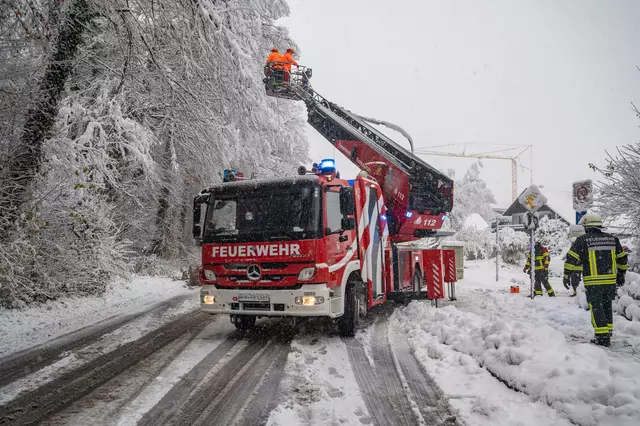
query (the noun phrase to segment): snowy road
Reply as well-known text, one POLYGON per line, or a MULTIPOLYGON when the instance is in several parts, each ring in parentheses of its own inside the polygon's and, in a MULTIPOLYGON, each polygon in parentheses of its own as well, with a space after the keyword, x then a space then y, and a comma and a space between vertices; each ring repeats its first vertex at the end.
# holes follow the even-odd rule
POLYGON ((384 311, 354 339, 340 339, 327 321, 310 321, 292 330, 286 320, 261 320, 251 332, 238 332, 225 317, 212 317, 196 310, 176 316, 170 312, 182 306, 185 296, 181 295, 146 307, 134 313, 109 318, 27 350, 20 351, 1 360, 3 386, 0 391, 4 405, 0 406, 0 424, 84 425, 101 418, 101 424, 248 425, 311 424, 456 425, 456 418, 432 381, 424 374, 411 354, 406 338, 396 336, 388 327, 384 311), (137 337, 130 329, 143 329, 137 337), (157 322, 159 327, 149 327, 149 322, 157 322))
MULTIPOLYGON (((340 338, 331 324, 322 320, 309 320, 292 328, 285 319, 260 320, 251 332, 238 332, 225 316, 210 316, 197 311, 197 292, 178 288, 162 297, 153 291, 152 303, 139 303, 105 319, 105 315, 63 334, 53 330, 54 338, 27 349, 14 342, 15 351, 0 360, 0 424, 86 425, 95 423, 113 425, 338 425, 551 425, 555 426, 640 425, 640 322, 616 317, 613 348, 602 349, 585 343, 591 332, 588 314, 560 288, 557 297, 532 300, 506 292, 509 285, 520 279, 517 270, 506 268, 500 281, 495 283, 491 264, 468 265, 466 280, 459 286, 459 300, 437 309, 428 302, 414 302, 406 306, 386 304, 365 320, 355 338, 340 338)), ((60 317, 61 324, 73 322, 60 317)))

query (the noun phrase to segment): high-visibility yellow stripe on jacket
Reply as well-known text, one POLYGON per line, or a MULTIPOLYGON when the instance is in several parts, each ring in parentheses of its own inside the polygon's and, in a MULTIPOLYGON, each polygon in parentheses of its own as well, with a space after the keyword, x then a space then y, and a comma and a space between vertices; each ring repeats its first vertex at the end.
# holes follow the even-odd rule
POLYGON ((620 273, 624 274, 627 269, 627 255, 622 249, 619 239, 596 228, 591 228, 583 235, 577 238, 571 247, 566 256, 564 267, 564 273, 568 275, 579 272, 583 273, 585 286, 598 285, 615 285, 617 274, 620 273))

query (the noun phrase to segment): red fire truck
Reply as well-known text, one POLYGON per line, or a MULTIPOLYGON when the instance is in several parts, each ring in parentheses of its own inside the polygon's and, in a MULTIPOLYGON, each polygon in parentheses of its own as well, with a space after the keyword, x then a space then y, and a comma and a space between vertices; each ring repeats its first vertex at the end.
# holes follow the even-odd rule
POLYGON ((453 203, 453 183, 451 179, 395 143, 359 117, 321 97, 308 84, 309 71, 302 68, 293 72, 285 85, 267 85, 268 95, 304 101, 308 110, 308 122, 336 147, 363 170, 353 181, 341 179, 332 159, 324 160, 308 171, 302 166, 297 170, 300 176, 265 180, 244 180, 234 171, 225 172, 225 183, 203 190, 194 200, 194 236, 202 245, 201 310, 213 314, 229 314, 233 323, 240 329, 251 329, 258 317, 327 317, 336 319, 342 335, 353 335, 358 321, 372 308, 389 300, 438 299, 445 297, 445 284, 457 281, 454 250, 416 248, 409 243, 427 236, 435 240, 444 234, 439 230, 453 203))

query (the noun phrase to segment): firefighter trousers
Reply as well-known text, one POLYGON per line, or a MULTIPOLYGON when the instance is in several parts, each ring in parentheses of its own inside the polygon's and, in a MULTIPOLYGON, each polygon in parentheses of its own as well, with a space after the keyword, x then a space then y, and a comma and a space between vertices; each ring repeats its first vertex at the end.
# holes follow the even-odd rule
POLYGON ((554 291, 549 282, 548 277, 548 272, 545 271, 535 272, 534 288, 536 296, 542 296, 543 292, 542 287, 544 287, 548 295, 555 295, 554 291))
POLYGON ((587 301, 590 309, 592 326, 593 325, 596 338, 601 338, 608 339, 613 330, 613 316, 612 303, 616 294, 616 284, 605 284, 603 285, 585 285, 587 301))

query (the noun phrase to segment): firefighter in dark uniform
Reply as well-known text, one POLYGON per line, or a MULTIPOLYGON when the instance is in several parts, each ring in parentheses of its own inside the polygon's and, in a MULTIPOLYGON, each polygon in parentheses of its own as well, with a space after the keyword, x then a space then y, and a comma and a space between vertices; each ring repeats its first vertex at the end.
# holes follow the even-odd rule
POLYGON ((613 332, 613 317, 612 302, 616 295, 616 285, 624 284, 627 267, 627 254, 623 249, 618 238, 602 231, 602 221, 600 217, 594 214, 586 214, 582 223, 585 229, 585 234, 578 237, 567 254, 564 269, 565 273, 564 284, 568 284, 572 274, 582 273, 586 292, 587 300, 591 314, 591 321, 594 328, 595 338, 590 342, 604 346, 610 346, 610 339, 613 332))
MULTIPOLYGON (((547 248, 543 247, 541 243, 536 243, 534 249, 535 260, 534 275, 535 296, 543 296, 542 286, 544 286, 547 293, 550 297, 555 297, 555 293, 549 282, 549 272, 550 256, 547 248)), ((531 265, 530 258, 531 256, 529 252, 527 255, 527 261, 523 270, 524 273, 529 273, 531 265)))

